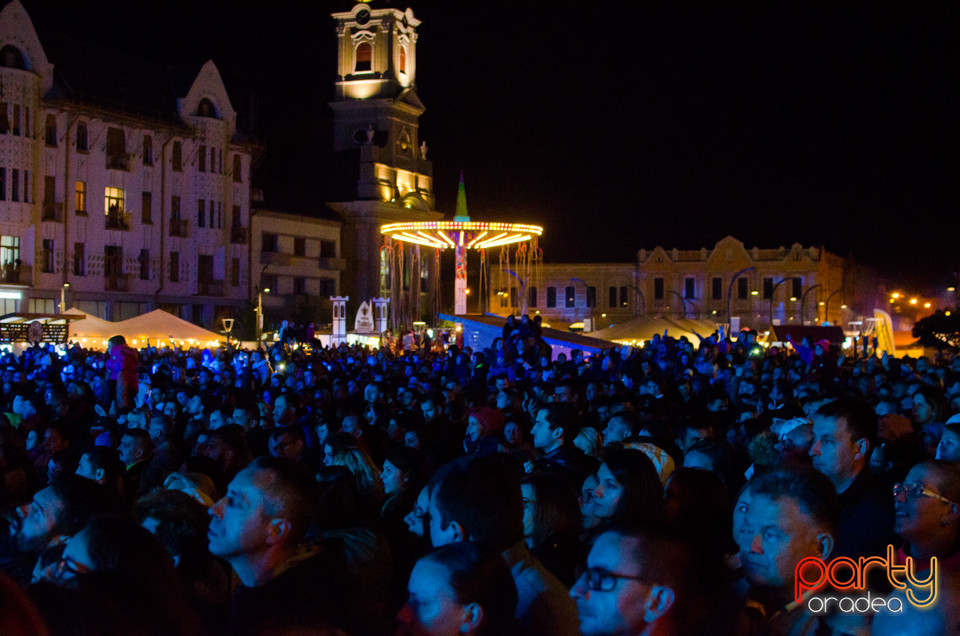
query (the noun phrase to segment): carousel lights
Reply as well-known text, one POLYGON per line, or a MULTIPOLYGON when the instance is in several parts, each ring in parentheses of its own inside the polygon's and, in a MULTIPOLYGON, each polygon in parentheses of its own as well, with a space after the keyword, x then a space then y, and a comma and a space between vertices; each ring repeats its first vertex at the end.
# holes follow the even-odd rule
POLYGON ((473 248, 474 244, 482 239, 489 233, 486 231, 484 231, 475 237, 468 243, 467 248, 469 249, 473 248))

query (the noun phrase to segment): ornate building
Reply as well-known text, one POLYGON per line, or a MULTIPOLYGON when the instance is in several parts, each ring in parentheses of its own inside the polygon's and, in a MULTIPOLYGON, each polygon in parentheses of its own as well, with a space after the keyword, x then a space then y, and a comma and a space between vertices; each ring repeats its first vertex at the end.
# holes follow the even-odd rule
POLYGON ((202 325, 219 327, 218 317, 234 315, 246 303, 249 272, 249 178, 253 147, 238 128, 236 114, 215 64, 209 61, 181 82, 177 76, 125 56, 114 55, 73 42, 40 42, 28 14, 18 0, 11 1, 0 12, 0 263, 4 269, 0 293, 0 314, 15 312, 55 313, 63 292, 66 304, 106 319, 123 319, 160 307, 202 325))
POLYGON ((595 328, 604 328, 640 315, 660 316, 669 315, 727 323, 729 318, 739 318, 743 326, 765 329, 772 324, 820 324, 824 322, 846 326, 846 321, 864 313, 870 314, 878 299, 871 291, 875 286, 856 284, 862 276, 846 260, 819 247, 803 247, 799 244, 771 249, 747 248, 733 236, 726 236, 713 247, 696 250, 667 249, 660 247, 639 250, 636 263, 556 263, 544 265, 539 288, 531 287, 521 290, 505 285, 492 284, 489 296, 490 311, 504 315, 515 312, 525 303, 529 311, 539 313, 556 327, 583 321, 592 322, 595 328))
POLYGON ((358 266, 349 268, 343 274, 343 294, 349 296, 351 309, 361 302, 379 296, 391 296, 395 322, 402 324, 432 312, 435 259, 421 255, 418 246, 385 246, 378 227, 389 222, 438 220, 443 216, 435 210, 431 162, 427 160, 427 145, 419 137, 419 118, 425 109, 416 93, 416 28, 420 24, 410 9, 376 8, 361 2, 348 11, 332 14, 336 24, 338 58, 335 97, 330 105, 334 113, 334 174, 343 187, 328 204, 345 221, 342 232, 343 254, 349 254, 358 266), (407 307, 407 316, 396 314, 399 307, 407 307), (400 268, 400 276, 391 276, 391 268, 400 268))

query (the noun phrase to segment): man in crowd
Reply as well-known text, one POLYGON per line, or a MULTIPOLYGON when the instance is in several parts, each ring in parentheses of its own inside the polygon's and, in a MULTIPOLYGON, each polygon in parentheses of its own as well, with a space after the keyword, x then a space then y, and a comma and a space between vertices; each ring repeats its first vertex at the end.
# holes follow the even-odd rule
POLYGON ((93 515, 107 510, 110 502, 95 482, 73 474, 59 474, 50 485, 35 493, 31 502, 19 508, 17 518, 12 533, 13 545, 8 544, 0 548, 0 562, 3 570, 22 584, 44 576, 43 569, 55 564, 65 543, 84 526, 93 515))
POLYGON ((523 510, 520 467, 509 462, 501 455, 489 455, 454 465, 430 488, 429 519, 429 535, 434 548, 456 542, 473 541, 487 544, 502 552, 514 578, 518 596, 516 615, 516 632, 532 636, 577 634, 576 608, 563 586, 529 551, 523 539, 523 510))
POLYGON ((564 402, 546 404, 538 411, 535 423, 531 431, 534 447, 543 452, 543 456, 534 462, 534 466, 540 470, 557 473, 566 479, 577 490, 587 476, 596 472, 598 465, 596 460, 587 456, 572 443, 580 431, 579 416, 574 406, 564 402))
POLYGON ((741 554, 746 580, 751 584, 745 599, 746 620, 755 627, 750 633, 797 634, 813 634, 818 619, 807 611, 803 604, 794 602, 795 568, 805 557, 816 557, 826 561, 833 554, 836 510, 836 496, 830 481, 820 474, 810 470, 780 469, 761 475, 749 483, 752 500, 745 518, 745 534, 752 537, 748 545, 741 545, 741 554))
POLYGON ((691 549, 659 527, 622 527, 607 531, 597 537, 588 556, 586 569, 571 589, 570 595, 576 600, 581 634, 591 636, 692 633, 694 613, 692 578, 696 576, 697 564, 691 549))
POLYGON ((893 498, 876 483, 869 470, 869 458, 877 433, 877 417, 870 405, 852 398, 841 398, 821 406, 814 416, 813 428, 814 442, 809 451, 814 468, 828 478, 833 484, 838 495, 838 514, 833 555, 854 558, 885 555, 888 545, 894 542, 893 529, 894 521, 893 498))
POLYGON ((241 583, 233 598, 229 628, 230 633, 260 633, 267 628, 282 629, 333 627, 336 603, 340 596, 336 591, 338 573, 320 552, 303 547, 317 497, 315 480, 311 474, 289 460, 261 456, 236 475, 229 485, 225 496, 210 509, 211 520, 208 532, 210 552, 230 564, 241 583))

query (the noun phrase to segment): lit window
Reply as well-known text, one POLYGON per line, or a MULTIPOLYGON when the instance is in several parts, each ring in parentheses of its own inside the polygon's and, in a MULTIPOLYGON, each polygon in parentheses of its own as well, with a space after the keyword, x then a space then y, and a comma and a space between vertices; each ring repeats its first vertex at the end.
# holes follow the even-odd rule
POLYGON ((105 215, 110 216, 116 216, 122 214, 124 210, 124 190, 119 188, 111 187, 105 187, 105 215))
POLYGON ((82 181, 75 181, 75 211, 79 214, 86 214, 86 184, 82 181))

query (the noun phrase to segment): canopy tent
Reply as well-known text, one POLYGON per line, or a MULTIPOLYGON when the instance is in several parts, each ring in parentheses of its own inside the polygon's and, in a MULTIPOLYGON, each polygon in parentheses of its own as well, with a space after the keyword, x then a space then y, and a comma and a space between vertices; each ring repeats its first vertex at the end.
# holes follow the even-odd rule
POLYGON ((115 335, 123 335, 132 347, 146 346, 150 341, 154 344, 178 344, 206 346, 214 346, 222 343, 226 340, 225 336, 207 330, 159 309, 124 321, 114 322, 104 320, 72 307, 64 313, 75 315, 85 315, 84 319, 72 321, 69 328, 69 338, 85 347, 98 349, 106 347, 106 340, 115 335))
POLYGON ((162 310, 157 309, 152 312, 112 324, 118 333, 123 335, 129 340, 142 340, 159 341, 163 344, 167 344, 171 341, 191 345, 214 346, 227 341, 224 335, 209 331, 162 310))
POLYGON ((656 333, 662 335, 666 329, 668 336, 679 339, 683 335, 696 345, 700 339, 695 335, 695 331, 705 338, 716 330, 716 325, 708 321, 694 320, 677 317, 663 317, 641 316, 625 322, 617 324, 607 328, 590 332, 591 337, 627 344, 632 344, 642 341, 650 340, 656 333))
POLYGON ((105 340, 120 333, 117 328, 117 324, 104 320, 73 307, 63 313, 74 315, 81 315, 85 316, 83 319, 72 321, 69 326, 69 338, 75 341, 81 341, 81 345, 83 339, 100 339, 105 340))

